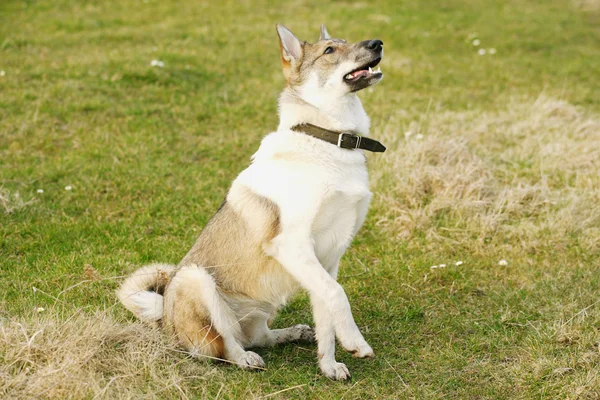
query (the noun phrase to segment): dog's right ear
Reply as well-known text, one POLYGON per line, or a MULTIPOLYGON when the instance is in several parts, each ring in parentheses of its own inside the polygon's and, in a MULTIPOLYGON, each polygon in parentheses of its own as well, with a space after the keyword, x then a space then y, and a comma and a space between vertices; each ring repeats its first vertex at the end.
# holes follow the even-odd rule
POLYGON ((286 79, 289 83, 289 78, 291 73, 291 69, 302 57, 303 53, 302 44, 298 38, 288 29, 281 24, 277 24, 276 27, 280 42, 281 57, 283 66, 283 72, 286 79))

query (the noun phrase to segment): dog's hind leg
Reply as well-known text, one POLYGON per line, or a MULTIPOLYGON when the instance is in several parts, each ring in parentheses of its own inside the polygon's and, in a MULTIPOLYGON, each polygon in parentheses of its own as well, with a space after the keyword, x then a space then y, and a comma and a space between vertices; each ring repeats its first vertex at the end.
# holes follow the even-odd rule
POLYGON ((313 328, 307 325, 299 324, 287 328, 268 330, 267 335, 267 344, 271 346, 284 343, 297 341, 314 342, 315 340, 315 333, 313 328))
POLYGON ((301 324, 286 328, 278 329, 270 329, 268 325, 268 316, 261 316, 253 319, 252 323, 244 325, 244 330, 247 334, 250 340, 249 347, 271 347, 280 344, 299 341, 311 342, 315 342, 315 332, 310 326, 301 324))
POLYGON ((187 266, 181 268, 173 278, 165 300, 168 311, 173 316, 164 321, 171 326, 180 342, 193 354, 227 360, 244 369, 264 368, 264 360, 257 354, 250 351, 245 351, 241 344, 243 335, 240 324, 229 306, 218 291, 214 280, 208 272, 203 268, 195 266, 187 266))

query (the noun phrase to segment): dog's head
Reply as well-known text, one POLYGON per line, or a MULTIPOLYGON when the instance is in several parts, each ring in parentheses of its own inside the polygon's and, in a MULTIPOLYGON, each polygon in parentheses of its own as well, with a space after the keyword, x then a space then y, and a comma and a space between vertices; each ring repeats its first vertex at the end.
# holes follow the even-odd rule
POLYGON ((383 56, 383 42, 379 40, 367 40, 355 43, 348 43, 344 40, 331 38, 324 25, 321 26, 321 32, 319 40, 313 44, 300 41, 292 32, 282 25, 277 24, 276 28, 279 36, 283 70, 288 86, 309 97, 313 97, 322 95, 327 98, 336 97, 341 97, 349 93, 355 92, 377 83, 382 79, 383 75, 379 69, 373 70, 379 63, 383 56))

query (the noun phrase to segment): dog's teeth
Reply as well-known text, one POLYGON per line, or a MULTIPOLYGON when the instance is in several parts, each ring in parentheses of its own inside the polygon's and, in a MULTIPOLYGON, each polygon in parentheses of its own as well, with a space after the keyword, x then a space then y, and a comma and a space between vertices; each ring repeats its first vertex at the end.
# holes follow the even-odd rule
POLYGON ((368 73, 373 73, 373 71, 371 67, 369 67, 368 71, 370 72, 368 73))
POLYGON ((379 73, 380 72, 381 72, 380 66, 379 68, 378 66, 375 72, 379 73))

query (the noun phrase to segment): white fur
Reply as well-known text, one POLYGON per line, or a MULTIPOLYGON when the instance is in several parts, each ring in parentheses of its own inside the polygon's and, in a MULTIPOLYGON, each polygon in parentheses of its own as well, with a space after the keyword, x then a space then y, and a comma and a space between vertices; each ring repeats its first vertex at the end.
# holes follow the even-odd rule
MULTIPOLYGON (((298 90, 298 94, 302 99, 316 108, 323 114, 330 118, 330 129, 341 131, 353 131, 367 137, 369 133, 370 121, 356 93, 349 93, 349 87, 343 81, 343 76, 359 65, 353 62, 345 62, 340 64, 323 85, 320 84, 317 74, 314 71, 298 90)), ((281 123, 291 127, 289 120, 298 120, 297 107, 285 107, 281 106, 281 123)))
POLYGON ((158 273, 171 273, 175 267, 171 265, 156 263, 147 266, 138 270, 126 280, 118 291, 117 296, 124 305, 129 310, 140 319, 144 321, 153 322, 159 321, 163 316, 163 296, 159 294, 147 290, 156 282, 158 273))
POLYGON ((140 314, 140 319, 148 321, 157 321, 162 319, 163 313, 163 296, 153 292, 144 291, 142 292, 134 293, 131 297, 131 299, 141 311, 140 314))

